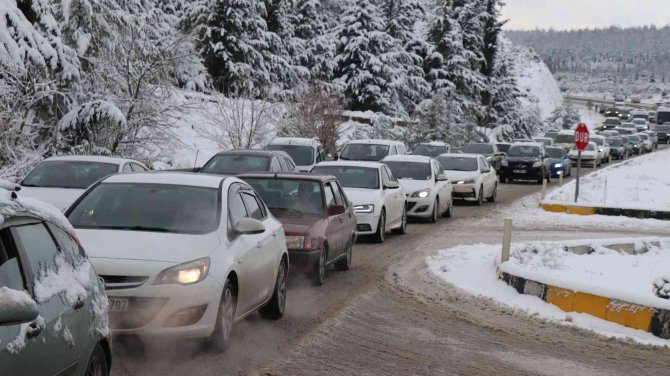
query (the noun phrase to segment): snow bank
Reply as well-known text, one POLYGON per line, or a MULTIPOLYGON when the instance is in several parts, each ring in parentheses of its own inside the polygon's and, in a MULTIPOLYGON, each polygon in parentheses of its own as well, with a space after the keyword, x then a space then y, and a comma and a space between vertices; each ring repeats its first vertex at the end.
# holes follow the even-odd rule
MULTIPOLYGON (((429 271, 439 278, 469 294, 489 299, 503 306, 510 307, 520 313, 539 317, 562 325, 578 327, 592 331, 608 337, 631 339, 639 343, 662 346, 670 346, 670 341, 658 338, 649 333, 629 328, 584 314, 571 312, 567 314, 554 305, 549 304, 534 296, 520 294, 513 288, 497 278, 496 266, 499 261, 500 253, 500 245, 478 244, 458 247, 441 251, 437 255, 428 257, 426 261, 429 271)), ((563 260, 560 265, 570 264, 567 260, 563 260)), ((634 261, 636 256, 630 256, 634 261)))

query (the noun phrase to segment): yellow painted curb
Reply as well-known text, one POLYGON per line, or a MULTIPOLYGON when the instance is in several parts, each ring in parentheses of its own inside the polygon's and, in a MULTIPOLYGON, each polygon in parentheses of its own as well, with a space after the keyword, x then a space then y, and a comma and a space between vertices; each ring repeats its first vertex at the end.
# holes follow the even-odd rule
POLYGON ((580 292, 577 292, 575 295, 573 311, 583 313, 606 320, 608 307, 610 302, 609 298, 594 295, 580 292))
POLYGON ((596 214, 596 208, 588 207, 584 207, 568 206, 566 210, 567 215, 568 214, 573 214, 577 215, 588 216, 596 214))
POLYGON ((548 286, 548 290, 546 298, 546 302, 555 305, 564 311, 568 312, 572 312, 574 307, 574 301, 575 295, 574 291, 553 286, 548 286))
POLYGON ((653 316, 653 312, 650 308, 620 301, 612 300, 609 304, 607 309, 606 320, 639 330, 648 331, 650 330, 650 324, 653 316))
POLYGON ((567 206, 563 205, 549 204, 543 204, 542 207, 545 211, 559 213, 565 213, 567 210, 567 206))

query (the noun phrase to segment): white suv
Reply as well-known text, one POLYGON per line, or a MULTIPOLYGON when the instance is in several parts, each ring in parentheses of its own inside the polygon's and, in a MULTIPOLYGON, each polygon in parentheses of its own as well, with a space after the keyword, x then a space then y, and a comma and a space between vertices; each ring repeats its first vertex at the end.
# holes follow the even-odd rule
POLYGON ((265 148, 265 150, 272 150, 283 151, 290 155, 294 162, 298 171, 303 172, 309 172, 318 163, 326 160, 326 155, 322 145, 317 139, 311 138, 274 138, 265 148))
POLYGON ((89 189, 66 213, 88 251, 93 266, 106 283, 111 325, 115 333, 149 336, 172 336, 205 339, 218 350, 224 350, 229 343, 233 323, 257 311, 266 319, 281 319, 285 309, 288 254, 282 224, 272 216, 262 201, 248 184, 236 178, 211 175, 168 172, 113 175, 103 180, 89 189))
POLYGON ((364 161, 371 161, 378 162, 390 155, 403 155, 407 154, 407 148, 402 142, 396 141, 369 139, 367 140, 355 140, 350 142, 344 147, 339 155, 339 159, 343 160, 364 161))

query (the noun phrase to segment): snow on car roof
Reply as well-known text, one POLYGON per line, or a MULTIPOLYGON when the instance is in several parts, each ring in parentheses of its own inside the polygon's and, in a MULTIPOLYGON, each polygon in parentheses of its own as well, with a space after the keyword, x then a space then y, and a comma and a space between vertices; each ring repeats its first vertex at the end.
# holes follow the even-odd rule
POLYGON ((383 164, 378 162, 362 161, 332 161, 328 162, 321 162, 315 167, 326 166, 343 166, 360 167, 375 168, 379 168, 383 166, 383 164))
POLYGON ((52 223, 60 227, 69 233, 74 234, 74 229, 60 210, 49 204, 32 198, 22 197, 20 191, 16 191, 21 188, 16 184, 0 179, 0 224, 2 224, 6 219, 21 215, 30 215, 52 223))
POLYGON ((269 145, 287 145, 308 146, 316 146, 320 144, 318 140, 311 138, 307 138, 285 137, 281 137, 279 138, 275 138, 270 141, 269 145))
POLYGON ((430 142, 423 142, 418 144, 421 145, 438 146, 448 146, 450 145, 444 142, 436 141, 432 141, 430 142))
POLYGON ((45 159, 45 161, 78 161, 95 162, 106 163, 121 164, 134 160, 119 157, 103 156, 96 156, 76 155, 71 156, 56 156, 45 159))
POLYGON ((406 162, 425 163, 429 163, 433 159, 427 156, 413 155, 393 155, 385 157, 382 161, 382 163, 387 162, 406 162))
POLYGON ((138 183, 157 184, 180 185, 214 188, 218 188, 225 177, 219 175, 199 173, 179 172, 162 172, 153 172, 126 174, 119 174, 110 176, 103 180, 104 183, 138 183))

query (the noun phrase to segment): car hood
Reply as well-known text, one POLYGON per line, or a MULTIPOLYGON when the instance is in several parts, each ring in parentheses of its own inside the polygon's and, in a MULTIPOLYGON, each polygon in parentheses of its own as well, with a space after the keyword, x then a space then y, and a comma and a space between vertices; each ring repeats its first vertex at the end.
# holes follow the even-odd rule
POLYGON ((202 235, 194 235, 154 232, 115 230, 83 229, 75 229, 79 239, 86 252, 95 264, 95 259, 114 259, 137 260, 181 263, 206 257, 220 244, 220 240, 216 232, 202 235))
POLYGON ((405 193, 410 195, 415 192, 421 190, 429 188, 432 189, 434 186, 434 180, 421 180, 403 179, 399 179, 399 182, 405 191, 405 193))
POLYGON ((303 214, 301 215, 293 213, 273 213, 276 219, 282 223, 284 230, 287 235, 299 235, 306 234, 312 226, 323 219, 322 216, 307 214, 303 214))
POLYGON ((54 206, 63 212, 86 191, 83 189, 57 188, 27 187, 22 187, 18 195, 35 199, 46 202, 54 206))
POLYGON ((348 199, 355 205, 361 205, 374 204, 377 197, 380 193, 380 191, 376 189, 350 188, 344 188, 345 193, 348 199))
POLYGON ((478 171, 464 171, 449 170, 445 171, 445 173, 450 180, 454 183, 460 181, 470 180, 475 179, 478 177, 478 171))

